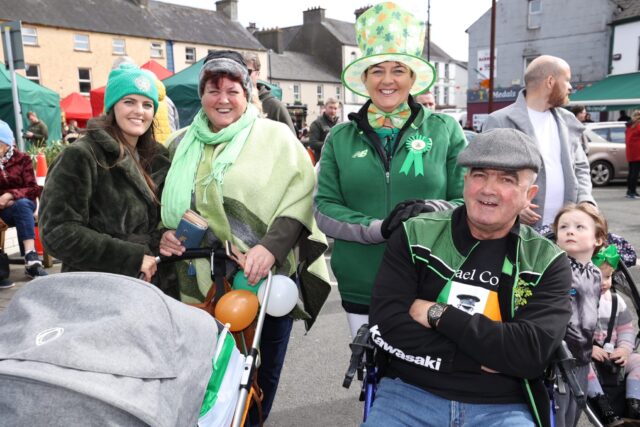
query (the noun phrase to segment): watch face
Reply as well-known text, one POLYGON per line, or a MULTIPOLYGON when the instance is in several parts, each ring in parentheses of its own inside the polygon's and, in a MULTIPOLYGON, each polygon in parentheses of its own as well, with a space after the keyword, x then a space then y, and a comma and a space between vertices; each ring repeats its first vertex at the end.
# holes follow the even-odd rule
POLYGON ((435 325, 440 318, 443 313, 446 306, 442 305, 443 304, 436 303, 430 307, 427 314, 427 318, 429 325, 433 328, 435 328, 435 325))

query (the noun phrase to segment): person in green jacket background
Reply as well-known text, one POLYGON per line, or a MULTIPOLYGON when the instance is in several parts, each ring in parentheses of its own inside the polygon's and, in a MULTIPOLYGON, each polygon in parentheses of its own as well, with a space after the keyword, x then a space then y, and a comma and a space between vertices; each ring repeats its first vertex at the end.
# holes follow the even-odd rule
POLYGON ((352 336, 367 321, 372 288, 388 237, 403 221, 420 213, 448 209, 461 203, 464 169, 456 164, 457 155, 466 145, 466 140, 458 123, 451 117, 428 110, 416 102, 412 96, 428 90, 435 80, 435 68, 421 57, 424 41, 425 25, 393 3, 387 2, 372 7, 360 16, 356 23, 356 36, 363 56, 347 66, 342 75, 344 85, 356 94, 370 98, 359 112, 349 115, 350 121, 334 126, 327 138, 320 162, 314 212, 319 227, 327 235, 335 239, 331 265, 337 279, 343 307, 346 311, 352 336))
POLYGON ((30 111, 27 113, 27 117, 30 123, 24 135, 31 147, 37 147, 35 148, 45 147, 49 134, 48 128, 46 124, 39 119, 37 115, 34 111, 30 111))

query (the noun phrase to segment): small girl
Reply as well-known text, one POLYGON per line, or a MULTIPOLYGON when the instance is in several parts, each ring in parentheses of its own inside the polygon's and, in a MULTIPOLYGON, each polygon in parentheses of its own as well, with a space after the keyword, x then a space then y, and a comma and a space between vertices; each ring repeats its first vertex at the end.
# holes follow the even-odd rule
MULTIPOLYGON (((592 350, 592 342, 598 318, 598 305, 600 296, 601 276, 599 269, 590 261, 607 239, 607 221, 592 204, 584 203, 580 204, 569 204, 559 211, 553 224, 553 229, 558 246, 565 250, 571 262, 572 272, 572 288, 570 293, 572 312, 565 337, 568 346, 576 360, 576 375, 582 390, 586 390, 592 350)), ((556 394, 556 401, 559 408, 556 415, 556 427, 575 426, 579 417, 580 410, 572 394, 569 390, 566 394, 556 394)))
MULTIPOLYGON (((634 353, 635 331, 632 323, 634 319, 623 298, 616 297, 617 303, 616 313, 610 339, 607 340, 608 331, 612 313, 612 294, 610 290, 612 285, 612 276, 620 261, 620 256, 615 245, 610 245, 605 249, 601 249, 591 261, 600 269, 602 276, 601 292, 598 323, 594 336, 594 341, 592 357, 595 361, 602 362, 609 360, 622 367, 626 368, 626 380, 627 418, 640 419, 640 354, 634 353)), ((605 416, 608 409, 612 410, 593 369, 591 369, 588 378, 588 394, 590 401, 605 416)), ((605 424, 609 424, 614 420, 603 416, 605 424)))

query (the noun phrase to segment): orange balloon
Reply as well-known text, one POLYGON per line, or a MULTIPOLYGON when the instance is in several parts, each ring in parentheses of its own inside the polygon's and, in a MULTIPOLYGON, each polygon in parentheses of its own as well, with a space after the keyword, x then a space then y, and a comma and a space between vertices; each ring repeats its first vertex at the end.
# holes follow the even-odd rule
POLYGON ((246 329, 253 321, 257 314, 259 306, 259 301, 256 295, 249 291, 245 290, 232 290, 221 297, 217 303, 214 314, 217 319, 224 324, 229 322, 230 326, 230 331, 236 332, 246 329))

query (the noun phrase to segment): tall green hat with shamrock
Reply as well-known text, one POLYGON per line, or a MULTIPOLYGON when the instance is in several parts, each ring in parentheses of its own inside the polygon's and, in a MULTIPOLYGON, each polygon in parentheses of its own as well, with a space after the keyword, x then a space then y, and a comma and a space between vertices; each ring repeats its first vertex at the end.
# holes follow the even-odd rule
POLYGON ((384 2, 370 8, 357 19, 355 26, 357 41, 363 56, 346 66, 342 74, 342 81, 347 88, 359 95, 369 97, 363 80, 365 71, 373 65, 388 61, 400 62, 409 67, 416 75, 415 81, 409 92, 414 96, 429 89, 435 81, 436 75, 433 65, 421 57, 424 44, 426 27, 424 23, 418 20, 411 14, 392 2, 384 2))

